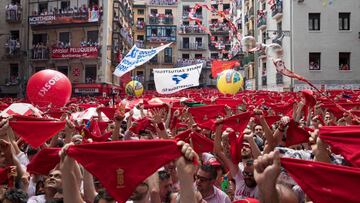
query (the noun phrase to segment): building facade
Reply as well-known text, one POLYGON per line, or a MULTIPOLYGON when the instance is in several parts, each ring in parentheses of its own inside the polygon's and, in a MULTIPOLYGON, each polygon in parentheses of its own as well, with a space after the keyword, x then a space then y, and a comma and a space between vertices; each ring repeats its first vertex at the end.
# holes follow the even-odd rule
POLYGON ((28 54, 29 66, 27 70, 27 75, 29 76, 41 70, 51 68, 59 71, 67 76, 73 84, 75 94, 87 94, 91 93, 98 94, 100 90, 97 85, 93 86, 83 84, 108 84, 115 85, 119 84, 119 79, 113 76, 112 73, 118 63, 121 59, 123 53, 130 49, 133 43, 132 30, 132 25, 128 22, 133 22, 132 15, 132 1, 126 1, 73 0, 69 1, 51 0, 30 0, 26 2, 29 9, 28 24, 29 22, 28 43, 29 50, 28 54))
POLYGON ((0 50, 0 96, 23 96, 24 90, 24 74, 27 64, 27 31, 27 2, 24 0, 7 0, 2 2, 3 9, 0 10, 0 16, 2 17, 0 21, 0 44, 2 47, 0 50))

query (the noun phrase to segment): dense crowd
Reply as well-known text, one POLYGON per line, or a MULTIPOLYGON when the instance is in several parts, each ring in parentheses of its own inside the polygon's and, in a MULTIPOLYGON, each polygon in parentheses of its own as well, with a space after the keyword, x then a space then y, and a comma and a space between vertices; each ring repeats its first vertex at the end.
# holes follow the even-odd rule
MULTIPOLYGON (((8 98, 0 100, 1 119, 0 128, 0 202, 25 203, 65 202, 80 203, 87 202, 103 203, 126 202, 130 203, 165 202, 176 202, 187 203, 198 202, 219 203, 242 202, 287 202, 357 202, 359 198, 355 186, 360 176, 358 151, 351 151, 352 143, 346 134, 356 131, 359 135, 360 92, 349 90, 330 91, 319 93, 308 90, 296 92, 245 91, 233 96, 223 95, 212 89, 196 89, 183 91, 166 98, 151 92, 138 99, 123 95, 114 98, 98 97, 73 97, 65 107, 56 107, 51 105, 30 107, 20 113, 10 107, 14 104, 28 102, 23 99, 12 99, 8 98), (354 182, 342 182, 348 173, 354 182)), ((355 135, 352 142, 358 142, 355 135)))

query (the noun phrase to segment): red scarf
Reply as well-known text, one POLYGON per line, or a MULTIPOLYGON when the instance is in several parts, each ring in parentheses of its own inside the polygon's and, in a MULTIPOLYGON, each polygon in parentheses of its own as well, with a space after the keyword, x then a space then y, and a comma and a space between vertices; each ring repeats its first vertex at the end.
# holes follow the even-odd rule
POLYGON ((359 203, 359 196, 358 196, 360 179, 360 169, 351 167, 348 167, 313 161, 308 161, 297 159, 285 158, 281 158, 281 164, 295 181, 297 182, 302 189, 310 198, 313 202, 320 203, 340 202, 343 203, 359 203))
POLYGON ((320 138, 330 145, 333 153, 344 155, 345 159, 355 166, 360 168, 360 153, 359 149, 360 143, 360 126, 328 126, 320 128, 319 134, 320 138))
POLYGON ((237 137, 236 138, 236 134, 233 130, 228 136, 229 138, 230 146, 230 150, 232 162, 236 165, 242 160, 241 153, 241 152, 243 145, 243 133, 239 133, 241 134, 237 137))
POLYGON ((221 116, 225 115, 225 112, 224 105, 209 105, 211 106, 206 106, 194 107, 190 108, 189 111, 192 115, 197 123, 202 123, 206 121, 211 119, 215 119, 217 116, 221 115, 221 116))
POLYGON ((214 147, 214 141, 208 138, 203 135, 196 132, 194 132, 190 134, 192 143, 195 151, 196 153, 200 154, 204 152, 212 152, 214 147))
POLYGON ((96 143, 76 145, 70 146, 67 152, 68 155, 73 158, 82 165, 99 180, 109 193, 113 197, 119 202, 126 202, 136 187, 144 180, 152 174, 159 168, 170 161, 176 159, 182 155, 180 150, 175 141, 169 140, 159 140, 155 141, 151 140, 143 140, 139 141, 118 141, 102 143, 96 143))
POLYGON ((287 128, 286 135, 286 145, 287 147, 303 143, 308 143, 309 141, 310 134, 305 130, 299 127, 298 123, 296 123, 292 118, 289 123, 288 130, 287 128))
POLYGON ((64 129, 65 125, 65 121, 10 121, 9 124, 15 133, 22 138, 25 142, 29 144, 33 147, 36 148, 40 146, 46 142, 49 139, 55 135, 59 132, 64 129))
POLYGON ((33 158, 27 166, 27 171, 32 174, 47 175, 51 170, 55 168, 55 167, 60 161, 59 153, 60 149, 61 148, 45 148, 38 152, 33 158))

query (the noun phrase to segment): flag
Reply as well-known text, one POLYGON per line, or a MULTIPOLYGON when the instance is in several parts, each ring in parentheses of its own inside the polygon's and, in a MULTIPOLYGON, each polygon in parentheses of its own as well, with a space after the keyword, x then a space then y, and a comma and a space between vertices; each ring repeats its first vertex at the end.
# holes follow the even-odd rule
POLYGON ((155 86, 156 86, 156 91, 161 94, 171 94, 187 88, 194 87, 199 85, 199 79, 201 72, 203 64, 201 63, 202 64, 198 64, 179 68, 159 69, 153 69, 155 86))
POLYGON ((126 73, 145 63, 150 60, 161 51, 170 46, 173 43, 168 43, 168 44, 158 47, 150 49, 141 49, 137 47, 134 45, 123 59, 117 66, 113 74, 116 76, 120 77, 124 75, 126 73))
POLYGON ((237 61, 234 60, 230 61, 214 60, 213 60, 211 69, 212 73, 212 77, 215 78, 216 78, 218 74, 225 70, 234 68, 234 67, 237 62, 237 61))

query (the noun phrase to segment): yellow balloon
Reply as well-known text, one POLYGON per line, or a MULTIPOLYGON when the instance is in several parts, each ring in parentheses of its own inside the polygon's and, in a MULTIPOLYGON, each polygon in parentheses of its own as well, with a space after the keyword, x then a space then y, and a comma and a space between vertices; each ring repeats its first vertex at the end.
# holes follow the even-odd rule
POLYGON ((240 73, 234 70, 230 69, 229 70, 225 70, 218 75, 217 80, 217 87, 220 92, 224 94, 231 94, 233 95, 240 91, 243 88, 244 82, 243 78, 240 73))
POLYGON ((135 80, 128 82, 125 88, 125 90, 126 94, 130 96, 134 96, 138 97, 141 96, 144 90, 143 85, 138 81, 135 80))

